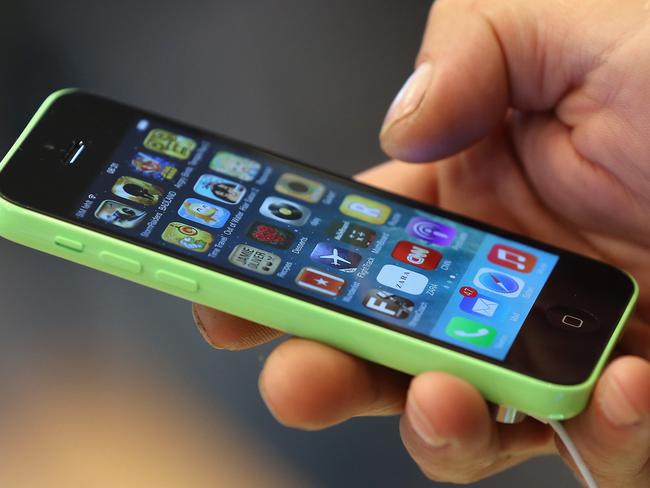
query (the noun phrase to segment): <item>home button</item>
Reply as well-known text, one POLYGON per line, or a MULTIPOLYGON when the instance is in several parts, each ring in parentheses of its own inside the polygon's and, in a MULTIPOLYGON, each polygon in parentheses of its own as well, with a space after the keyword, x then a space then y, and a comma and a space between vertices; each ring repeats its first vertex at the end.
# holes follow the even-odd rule
POLYGON ((557 327, 567 330, 577 332, 593 332, 599 327, 598 319, 592 314, 584 310, 561 306, 555 306, 550 308, 546 312, 546 318, 549 323, 557 327))
POLYGON ((572 315, 567 314, 563 316, 562 321, 563 324, 574 328, 581 328, 584 324, 584 320, 578 317, 576 317, 572 315))

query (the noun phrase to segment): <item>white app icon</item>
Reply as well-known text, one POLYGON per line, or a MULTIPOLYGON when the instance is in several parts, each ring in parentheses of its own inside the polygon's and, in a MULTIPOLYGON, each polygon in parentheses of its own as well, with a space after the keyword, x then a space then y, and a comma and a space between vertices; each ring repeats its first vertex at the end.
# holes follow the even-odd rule
POLYGON ((485 298, 478 298, 472 307, 472 311, 479 314, 489 317, 493 317, 496 312, 498 307, 498 303, 492 301, 485 298))
POLYGON ((306 207, 286 199, 270 196, 265 199, 259 211, 264 216, 282 222, 296 226, 301 226, 307 223, 312 212, 306 207))
POLYGON ((424 275, 398 266, 390 265, 384 265, 377 277, 377 281, 383 285, 413 295, 420 295, 425 289, 428 283, 428 279, 424 275))
POLYGON ((524 281, 519 278, 497 270, 489 268, 481 268, 476 275, 472 283, 479 288, 494 293, 511 298, 517 298, 521 293, 525 285, 524 281))

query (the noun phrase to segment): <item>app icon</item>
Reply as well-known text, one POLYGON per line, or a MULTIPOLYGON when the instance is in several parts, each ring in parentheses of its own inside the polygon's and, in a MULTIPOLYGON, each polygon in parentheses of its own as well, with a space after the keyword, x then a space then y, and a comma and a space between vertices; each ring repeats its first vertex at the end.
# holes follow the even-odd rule
POLYGON ((348 272, 352 273, 356 271, 359 264, 362 258, 360 254, 323 242, 316 245, 310 256, 313 261, 317 263, 329 266, 344 272, 348 272))
POLYGON ((338 296, 346 282, 342 279, 338 277, 311 267, 304 267, 297 276, 295 281, 298 286, 332 297, 338 296))
POLYGON ((250 238, 261 243, 276 247, 282 249, 286 249, 290 247, 295 239, 295 235, 290 231, 276 227, 267 223, 257 222, 253 222, 249 228, 246 235, 250 238))
POLYGON ((133 177, 121 176, 112 187, 112 193, 120 197, 145 205, 155 205, 159 203, 160 199, 164 192, 163 188, 133 177))
POLYGON ((227 210, 211 203, 199 199, 191 198, 187 198, 178 210, 178 215, 188 220, 214 228, 220 228, 224 226, 230 217, 231 213, 227 210))
POLYGON ((177 167, 170 162, 158 157, 149 155, 139 151, 131 161, 130 168, 139 175, 158 181, 167 181, 171 180, 177 175, 178 171, 177 167))
POLYGON ((407 269, 392 265, 384 265, 376 278, 379 283, 385 286, 413 295, 420 295, 425 289, 428 283, 428 279, 422 274, 407 269))
POLYGON ((368 223, 380 225, 386 222, 392 211, 390 207, 379 202, 356 195, 347 195, 339 207, 340 212, 346 215, 368 223))
POLYGON ((451 245, 456 235, 456 230, 452 227, 448 226, 437 221, 422 217, 413 217, 407 225, 406 231, 410 236, 421 239, 435 245, 443 246, 447 246, 451 245))
POLYGON ((206 252, 213 241, 212 235, 207 232, 186 224, 178 222, 171 222, 162 233, 162 239, 167 242, 191 251, 200 252, 206 252))
POLYGON ((261 164, 254 160, 242 157, 227 151, 219 151, 213 158, 209 166, 211 170, 244 181, 253 181, 257 176, 262 166, 261 164))
POLYGON ((442 254, 438 251, 423 247, 408 241, 399 241, 391 253, 392 257, 405 263, 427 270, 434 270, 442 258, 442 254))
POLYGON ((281 258, 273 253, 245 244, 237 244, 230 254, 228 259, 230 263, 239 267, 264 275, 269 275, 274 274, 281 262, 281 258))
POLYGON ((188 159, 197 145, 194 140, 162 129, 152 129, 145 138, 143 145, 149 149, 182 160, 188 159))
POLYGON ((493 246, 488 255, 488 260, 498 265, 524 273, 529 273, 534 267, 538 259, 534 255, 512 247, 500 244, 497 244, 493 246))
POLYGON ((496 301, 478 293, 475 297, 464 297, 460 304, 460 309, 468 313, 487 317, 494 318, 497 311, 501 311, 502 305, 496 301))
POLYGON ((236 204, 240 202, 246 192, 246 186, 227 179, 215 175, 203 174, 194 186, 194 191, 200 195, 222 202, 229 204, 236 204))
POLYGON ((479 322, 460 317, 453 317, 447 325, 445 332, 448 336, 457 340, 475 345, 481 347, 488 347, 492 345, 496 337, 496 329, 479 322))
POLYGON ((138 225, 143 220, 147 213, 119 202, 112 200, 104 200, 94 213, 95 217, 101 220, 123 228, 132 228, 138 225))
POLYGON ((285 199, 271 196, 266 198, 260 208, 260 213, 264 216, 282 222, 298 226, 302 226, 309 220, 311 213, 309 209, 301 205, 285 199))
POLYGON ((328 236, 338 241, 362 248, 367 248, 374 240, 377 234, 369 228, 352 223, 348 220, 336 220, 331 223, 326 232, 328 236))
POLYGON ((363 305, 367 308, 394 318, 401 319, 407 318, 412 312, 414 307, 414 303, 407 299, 386 291, 378 290, 371 290, 366 296, 363 301, 363 305))
POLYGON ((478 272, 473 281, 473 284, 482 289, 495 293, 512 298, 514 298, 520 295, 523 289, 524 284, 523 280, 505 273, 500 272, 489 268, 481 268, 478 272))
POLYGON ((279 179, 275 186, 275 190, 280 193, 311 203, 317 203, 323 196, 325 192, 325 186, 317 181, 311 180, 295 174, 289 173, 284 173, 279 179))

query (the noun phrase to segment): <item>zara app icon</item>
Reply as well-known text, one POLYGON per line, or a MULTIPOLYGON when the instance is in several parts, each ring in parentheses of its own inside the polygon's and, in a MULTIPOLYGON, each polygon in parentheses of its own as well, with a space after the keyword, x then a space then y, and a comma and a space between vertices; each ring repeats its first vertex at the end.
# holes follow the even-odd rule
POLYGON ((377 277, 377 281, 382 285, 413 295, 419 295, 423 293, 428 283, 428 279, 422 274, 394 265, 384 265, 377 277))

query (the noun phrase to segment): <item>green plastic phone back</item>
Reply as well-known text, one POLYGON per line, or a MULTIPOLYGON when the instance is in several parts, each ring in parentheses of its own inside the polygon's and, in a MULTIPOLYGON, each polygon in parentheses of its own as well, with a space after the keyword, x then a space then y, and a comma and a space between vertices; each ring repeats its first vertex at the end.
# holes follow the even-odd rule
MULTIPOLYGON (((621 332, 638 294, 636 286, 634 296, 592 374, 584 383, 566 386, 545 382, 469 356, 282 294, 127 242, 26 209, 0 198, 0 235, 15 242, 190 300, 293 334, 325 343, 376 363, 414 375, 427 371, 442 371, 461 377, 479 389, 487 400, 514 408, 537 417, 552 419, 564 419, 577 415, 585 406, 597 379, 621 332)), ((41 117, 55 101, 74 90, 61 90, 48 97, 0 165, 0 171, 18 148, 41 117)))

